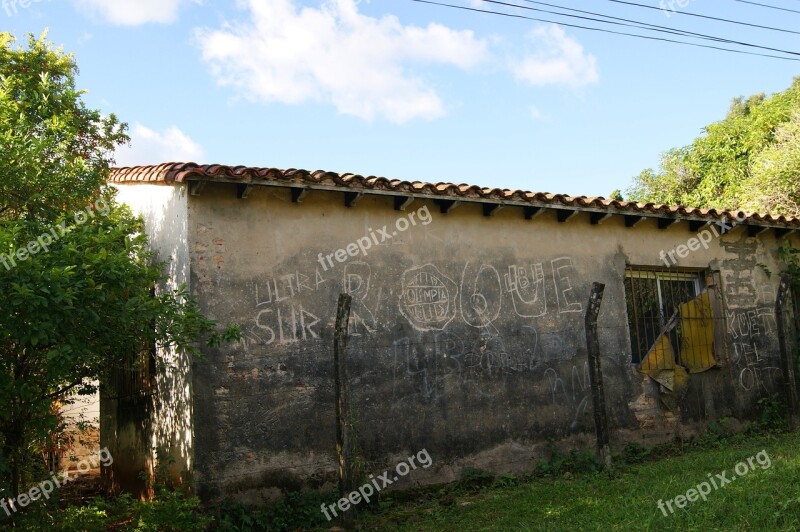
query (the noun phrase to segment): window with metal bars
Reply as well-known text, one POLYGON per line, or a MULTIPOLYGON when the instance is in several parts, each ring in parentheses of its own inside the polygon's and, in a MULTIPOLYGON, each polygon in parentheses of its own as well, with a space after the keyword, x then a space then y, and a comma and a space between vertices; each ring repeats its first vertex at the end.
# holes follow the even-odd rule
POLYGON ((156 349, 154 347, 148 350, 140 351, 136 357, 126 360, 121 364, 116 365, 112 373, 111 388, 113 397, 122 400, 139 398, 152 394, 155 389, 156 363, 156 349))
MULTIPOLYGON (((121 401, 137 401, 152 395, 156 388, 157 361, 158 353, 155 343, 149 345, 143 344, 134 356, 130 358, 124 358, 122 362, 115 364, 112 368, 110 379, 111 396, 121 401)), ((154 285, 150 291, 151 297, 156 298, 156 289, 154 285)), ((155 320, 149 325, 155 331, 155 320)))
POLYGON ((702 277, 701 272, 694 271, 664 270, 632 267, 627 269, 624 282, 633 364, 640 364, 664 330, 670 329, 669 338, 675 353, 680 352, 681 334, 680 327, 668 327, 669 322, 675 319, 679 306, 695 298, 700 294, 702 277))

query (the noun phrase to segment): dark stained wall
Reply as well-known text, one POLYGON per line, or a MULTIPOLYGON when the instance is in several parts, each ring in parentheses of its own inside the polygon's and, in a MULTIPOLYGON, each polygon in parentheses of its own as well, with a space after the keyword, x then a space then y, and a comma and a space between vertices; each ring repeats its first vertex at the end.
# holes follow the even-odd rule
POLYGON ((768 279, 758 263, 778 272, 775 239, 768 233, 751 239, 739 228, 681 259, 676 267, 703 269, 718 306, 724 346, 718 347, 720 367, 692 377, 679 409, 668 411, 658 402, 659 387, 632 366, 623 282, 626 265, 663 266, 658 254, 694 237, 681 222, 663 230, 650 220, 628 229, 617 217, 592 226, 584 213, 561 224, 551 212, 526 221, 520 208, 508 207, 487 218, 477 204, 464 204, 443 215, 432 201, 415 200, 404 212, 394 210, 392 197, 368 196, 349 209, 341 192, 312 192, 297 205, 286 188, 255 188, 245 200, 237 199, 233 185, 216 184, 188 200, 188 236, 192 291, 209 317, 243 325, 244 341, 208 352, 193 365, 194 479, 203 497, 233 496, 252 503, 301 486, 320 486, 335 480, 336 462, 332 344, 337 296, 344 291, 353 297, 347 365, 358 453, 367 474, 378 472, 425 448, 432 455, 434 467, 408 475, 406 483, 450 480, 466 465, 502 471, 530 470, 551 437, 573 445, 594 445, 583 317, 592 281, 606 283, 599 324, 606 397, 614 443, 630 438, 646 442, 692 431, 712 417, 752 415, 755 400, 781 386, 773 312, 776 278, 768 279), (349 246, 355 253, 339 263, 334 253, 349 246))

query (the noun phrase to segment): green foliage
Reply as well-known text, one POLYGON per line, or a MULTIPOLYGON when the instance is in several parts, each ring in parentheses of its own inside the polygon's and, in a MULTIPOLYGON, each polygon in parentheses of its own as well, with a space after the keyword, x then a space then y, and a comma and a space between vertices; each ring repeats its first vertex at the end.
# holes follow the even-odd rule
POLYGON ((785 91, 768 97, 760 93, 747 99, 735 98, 725 119, 705 127, 703 135, 688 146, 664 152, 658 171, 647 169, 634 178, 634 183, 627 191, 628 199, 636 201, 675 204, 736 210, 740 209, 795 216, 799 214, 800 186, 797 176, 800 171, 800 78, 796 78, 792 86, 785 91))
POLYGON ((550 459, 537 464, 535 472, 536 476, 555 477, 561 476, 566 473, 573 474, 592 473, 600 471, 602 467, 594 451, 586 449, 582 450, 573 449, 566 453, 562 452, 551 440, 550 445, 550 459))
POLYGON ((245 505, 228 501, 223 504, 220 511, 220 519, 215 529, 224 532, 246 532, 265 531, 278 532, 308 529, 327 524, 336 524, 327 521, 320 509, 323 503, 328 504, 336 501, 336 496, 332 493, 312 491, 300 491, 287 493, 284 498, 272 504, 262 508, 252 508, 245 505))
MULTIPOLYGON (((83 532, 89 530, 103 530, 109 523, 109 516, 104 504, 97 505, 81 506, 79 507, 73 506, 66 508, 61 514, 56 513, 57 519, 46 528, 63 532, 83 532)), ((32 530, 41 530, 43 528, 36 528, 39 523, 33 522, 32 530)))
POLYGON ((782 123, 776 128, 773 141, 751 159, 749 178, 745 181, 742 187, 743 194, 753 199, 742 204, 768 212, 772 212, 795 216, 800 215, 800 189, 798 189, 798 175, 800 175, 800 109, 794 109, 789 121, 782 123))
POLYGON ((124 125, 85 106, 75 85, 76 66, 72 57, 52 48, 43 38, 29 38, 27 48, 15 48, 12 36, 0 33, 0 261, 0 301, 0 404, 5 405, 0 411, 0 496, 14 495, 37 478, 42 456, 61 424, 53 402, 93 391, 92 381, 104 381, 116 367, 131 362, 154 346, 171 347, 196 352, 195 343, 204 338, 212 345, 239 337, 236 327, 217 333, 215 323, 204 318, 184 287, 166 287, 163 265, 155 262, 148 248, 142 221, 114 202, 114 191, 106 186, 113 148, 127 140, 124 125), (29 257, 16 251, 27 248, 29 257))
MULTIPOLYGON (((163 278, 163 265, 152 262, 141 221, 133 217, 127 208, 113 206, 107 216, 100 216, 82 225, 77 225, 49 248, 8 270, 0 267, 0 374, 13 377, 0 380, 0 402, 8 407, 0 410, 0 431, 3 436, 3 450, 0 462, 28 463, 60 423, 51 405, 55 399, 93 391, 92 380, 103 380, 118 366, 132 360, 151 345, 178 346, 193 351, 193 342, 205 335, 216 341, 235 332, 215 333, 215 324, 201 315, 184 287, 154 294, 153 289, 163 278)), ((0 253, 25 245, 24 237, 7 246, 14 239, 6 238, 7 247, 0 246, 0 253)), ((11 491, 17 490, 21 477, 6 479, 11 491)))
POLYGON ((780 394, 773 394, 769 396, 761 398, 756 402, 759 408, 760 416, 759 422, 763 430, 782 430, 786 428, 787 423, 785 405, 781 399, 780 394))
POLYGON ((780 502, 773 514, 774 519, 778 528, 785 530, 792 528, 791 525, 797 523, 797 516, 800 516, 800 497, 792 497, 787 500, 780 502))
POLYGON ((756 266, 758 267, 763 271, 767 278, 767 279, 771 279, 772 275, 772 271, 764 264, 757 261, 756 266))
POLYGON ((129 512, 135 516, 131 529, 140 532, 178 532, 190 530, 204 530, 214 521, 212 517, 199 512, 200 500, 195 496, 190 496, 181 491, 162 491, 160 495, 150 502, 135 501, 129 508, 129 512))
POLYGON ((174 489, 172 485, 172 476, 170 470, 176 459, 161 449, 157 449, 157 464, 153 482, 154 497, 152 501, 137 501, 128 494, 122 494, 114 502, 112 514, 130 523, 130 529, 139 532, 178 532, 186 530, 205 530, 213 521, 213 517, 200 512, 200 499, 183 489, 174 489))
POLYGON ((105 184, 112 161, 113 150, 120 144, 128 141, 125 125, 119 123, 114 115, 104 116, 97 110, 88 109, 82 101, 83 92, 74 86, 78 70, 73 56, 53 47, 46 40, 46 34, 37 39, 29 35, 27 47, 16 47, 13 35, 0 32, 0 219, 54 221, 62 214, 84 208, 105 184))
POLYGON ((199 498, 190 494, 185 489, 173 490, 169 468, 175 460, 159 449, 157 454, 159 458, 153 486, 155 495, 152 501, 142 501, 133 497, 128 493, 123 493, 111 499, 95 498, 87 506, 69 506, 60 511, 55 500, 40 505, 32 506, 18 518, 17 526, 25 530, 40 530, 46 528, 66 532, 74 532, 112 528, 116 530, 142 532, 180 532, 190 530, 204 531, 214 522, 213 517, 202 512, 199 498))
MULTIPOLYGON (((660 498, 673 497, 706 478, 706 474, 720 472, 766 448, 774 465, 769 471, 757 470, 719 493, 714 492, 702 506, 691 506, 693 529, 702 524, 722 525, 720 514, 725 516, 725 529, 732 528, 731 510, 744 507, 726 500, 726 496, 750 503, 759 498, 758 523, 773 524, 763 529, 792 529, 800 525, 800 503, 786 491, 784 484, 800 474, 800 461, 797 456, 800 433, 754 433, 749 436, 728 436, 730 421, 724 418, 708 425, 707 435, 684 443, 668 443, 649 448, 633 442, 626 445, 619 457, 621 467, 611 476, 595 474, 599 466, 591 450, 563 452, 551 446, 551 458, 537 467, 537 474, 520 477, 508 474, 497 476, 472 466, 462 470, 462 479, 455 483, 386 494, 369 510, 358 514, 361 529, 450 530, 457 528, 505 529, 514 523, 547 519, 558 528, 593 529, 603 526, 619 529, 635 529, 634 522, 654 528, 666 522, 654 504, 660 498), (712 508, 705 515, 702 508, 712 508)), ((160 474, 154 502, 139 502, 125 494, 110 501, 97 499, 85 506, 62 509, 52 500, 46 511, 31 507, 17 526, 21 530, 51 529, 57 531, 109 530, 130 531, 170 530, 269 531, 320 530, 339 524, 325 520, 319 505, 336 501, 336 494, 314 491, 294 492, 269 506, 254 508, 227 500, 217 511, 218 518, 212 521, 210 509, 204 509, 194 497, 168 489, 164 475, 160 474)), ((742 510, 738 516, 751 520, 753 513, 742 510)), ((677 514, 668 519, 680 519, 677 514)))
POLYGON ((201 531, 207 529, 213 522, 213 517, 201 512, 199 499, 180 491, 163 491, 152 501, 140 501, 127 494, 123 494, 111 500, 96 498, 85 506, 70 506, 60 510, 55 504, 50 508, 45 505, 33 506, 19 517, 15 527, 20 530, 27 531, 53 530, 57 532, 73 532, 96 531, 111 529, 123 532, 168 532, 201 531))
POLYGON ((199 499, 181 490, 166 489, 163 484, 157 487, 155 498, 151 501, 139 501, 126 492, 110 500, 96 498, 86 505, 61 508, 53 501, 49 504, 32 506, 16 520, 15 527, 23 531, 53 530, 59 532, 77 532, 112 529, 124 532, 168 532, 201 531, 213 526, 214 531, 268 531, 277 532, 310 529, 329 523, 320 511, 320 504, 335 500, 335 494, 311 491, 290 493, 283 499, 265 507, 253 508, 238 503, 226 502, 221 508, 218 522, 209 512, 204 511, 199 499))
POLYGON ((559 477, 523 483, 516 487, 485 490, 457 497, 444 509, 437 498, 427 498, 396 506, 381 514, 366 516, 359 524, 362 530, 433 531, 460 530, 797 530, 800 526, 800 503, 796 489, 800 466, 800 432, 750 436, 734 444, 708 448, 691 447, 678 458, 646 461, 620 470, 617 478, 594 474, 577 476, 567 481, 559 477), (758 465, 754 471, 709 494, 706 501, 699 500, 666 516, 656 507, 659 500, 670 500, 714 475, 727 470, 729 479, 737 463, 755 455, 764 449, 768 452, 772 466, 764 471, 758 465))
POLYGON ((517 476, 510 474, 502 474, 496 478, 493 484, 494 487, 514 487, 520 484, 520 480, 517 476))
POLYGON ((786 266, 786 272, 789 276, 790 280, 795 288, 800 288, 800 249, 794 247, 788 239, 783 241, 778 250, 780 259, 786 266))
POLYGON ((728 436, 724 428, 719 423, 712 421, 706 425, 706 431, 705 431, 691 439, 692 447, 709 449, 725 445, 728 436))
POLYGON ((627 442, 623 449, 620 458, 623 462, 630 464, 642 463, 650 457, 651 453, 651 449, 644 446, 636 442, 627 442))

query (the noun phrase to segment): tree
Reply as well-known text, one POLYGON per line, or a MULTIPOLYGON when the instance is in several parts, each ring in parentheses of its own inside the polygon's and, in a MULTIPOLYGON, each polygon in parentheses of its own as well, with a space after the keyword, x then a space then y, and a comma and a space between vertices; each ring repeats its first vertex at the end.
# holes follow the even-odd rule
POLYGON ((779 213, 789 216, 800 217, 800 109, 795 109, 790 120, 776 127, 774 142, 752 158, 750 165, 750 176, 743 184, 742 188, 745 205, 749 206, 754 210, 779 213))
POLYGON ((37 39, 30 35, 27 50, 13 47, 14 39, 9 33, 0 33, 0 144, 3 163, 0 167, 0 216, 5 220, 33 220, 51 222, 64 213, 83 209, 106 183, 114 148, 128 140, 125 126, 112 114, 104 118, 99 111, 87 109, 81 98, 85 92, 75 89, 76 65, 72 56, 53 49, 45 40, 45 35, 37 39))
POLYGON ((239 337, 236 326, 218 334, 215 323, 202 316, 184 288, 173 291, 155 290, 164 282, 163 265, 155 263, 148 249, 142 221, 114 202, 114 191, 105 185, 113 159, 113 149, 127 140, 126 129, 112 114, 104 118, 99 111, 87 109, 74 85, 77 68, 73 57, 53 48, 45 39, 30 36, 26 47, 16 47, 10 34, 0 34, 0 405, 0 488, 17 496, 27 467, 59 422, 52 410, 53 401, 92 391, 92 381, 105 379, 115 367, 137 359, 138 354, 154 345, 173 346, 190 350, 201 337, 213 345, 239 337))
POLYGON ((797 215, 800 196, 800 181, 797 177, 800 166, 800 78, 796 78, 789 90, 767 97, 763 94, 733 100, 726 118, 706 127, 703 135, 688 146, 663 153, 659 170, 647 169, 636 177, 631 188, 627 190, 628 199, 635 201, 676 204, 698 207, 710 207, 734 210, 740 209, 774 214, 797 215))

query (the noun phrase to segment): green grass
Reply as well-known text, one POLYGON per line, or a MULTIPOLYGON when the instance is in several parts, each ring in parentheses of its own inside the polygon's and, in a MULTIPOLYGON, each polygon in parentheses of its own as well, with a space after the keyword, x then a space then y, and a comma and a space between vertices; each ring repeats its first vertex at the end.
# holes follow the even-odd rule
MULTIPOLYGON (((413 491, 384 493, 370 508, 362 507, 356 525, 360 530, 457 531, 504 530, 800 530, 800 432, 726 436, 723 425, 710 424, 708 434, 692 442, 674 443, 648 450, 631 444, 617 459, 616 469, 610 473, 598 472, 593 453, 587 451, 560 453, 554 449, 550 461, 531 465, 531 475, 522 479, 512 475, 496 477, 478 469, 465 469, 461 482, 413 491), (670 500, 725 470, 730 479, 737 464, 765 450, 772 464, 765 470, 754 460, 754 470, 709 494, 706 501, 698 500, 666 517, 657 506, 658 500, 670 500)), ((288 531, 331 528, 319 511, 320 501, 336 500, 333 493, 306 492, 293 495, 269 507, 252 509, 230 504, 222 509, 221 518, 214 519, 214 509, 204 508, 196 498, 163 490, 155 502, 139 502, 126 495, 109 500, 97 499, 87 505, 61 508, 55 500, 31 508, 15 523, 18 530, 51 530, 65 532, 102 531, 202 531, 210 524, 210 530, 243 532, 267 530, 288 531)), ((0 530, 10 523, 0 521, 0 530)))
POLYGON ((537 479, 512 487, 493 487, 459 493, 450 490, 443 501, 439 495, 395 506, 379 514, 362 518, 359 523, 366 529, 422 530, 663 530, 800 530, 800 433, 769 434, 711 442, 714 448, 692 450, 684 454, 621 468, 610 474, 604 473, 577 474, 568 479, 537 479), (657 505, 658 499, 672 499, 707 479, 708 472, 714 475, 727 470, 730 478, 737 463, 765 450, 772 463, 767 470, 754 461, 755 470, 710 493, 705 503, 701 498, 665 517, 657 505))

